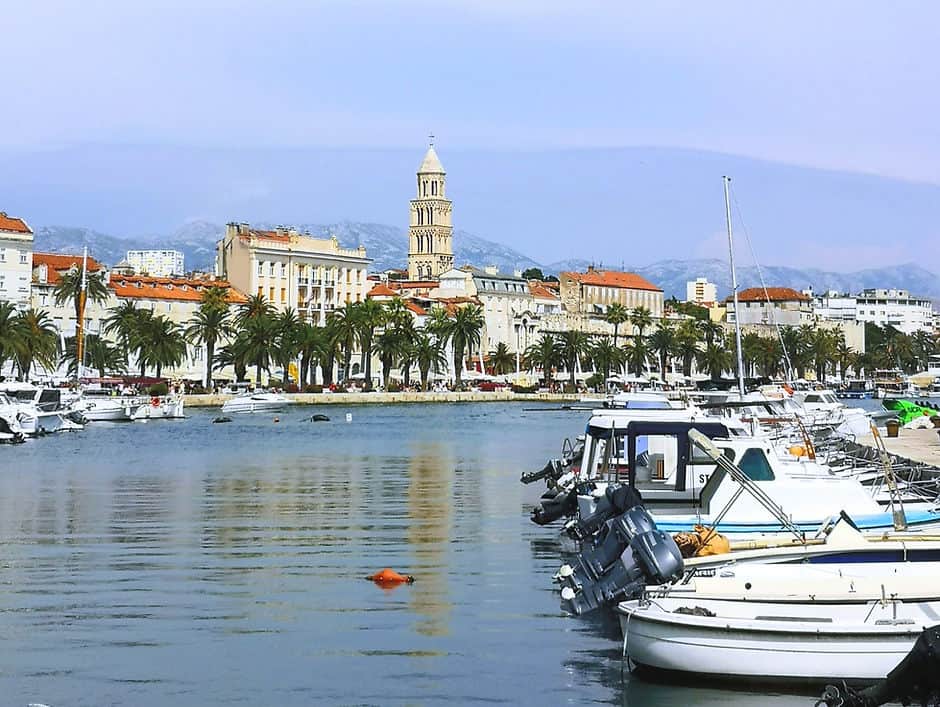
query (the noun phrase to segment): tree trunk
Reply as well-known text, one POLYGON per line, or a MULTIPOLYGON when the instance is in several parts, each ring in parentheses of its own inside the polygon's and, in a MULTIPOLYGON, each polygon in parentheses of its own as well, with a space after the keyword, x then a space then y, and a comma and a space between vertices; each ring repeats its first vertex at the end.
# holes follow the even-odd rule
POLYGON ((428 386, 428 379, 430 368, 431 367, 425 368, 419 366, 420 375, 421 379, 422 391, 427 392, 428 386))
POLYGON ((214 359, 214 349, 215 341, 206 341, 207 355, 206 376, 205 385, 207 392, 211 392, 213 387, 212 375, 214 359))
POLYGON ((372 382, 371 374, 372 366, 372 353, 371 355, 373 333, 370 330, 366 335, 366 340, 363 345, 364 368, 365 376, 365 383, 367 388, 372 388, 372 382))
POLYGON ((454 348, 454 357, 453 355, 455 370, 455 387, 459 389, 461 385, 462 379, 463 357, 463 352, 462 347, 455 347, 454 348))
POLYGON ((301 357, 301 363, 299 371, 299 387, 303 390, 307 383, 307 376, 311 361, 312 356, 308 353, 304 353, 301 357))

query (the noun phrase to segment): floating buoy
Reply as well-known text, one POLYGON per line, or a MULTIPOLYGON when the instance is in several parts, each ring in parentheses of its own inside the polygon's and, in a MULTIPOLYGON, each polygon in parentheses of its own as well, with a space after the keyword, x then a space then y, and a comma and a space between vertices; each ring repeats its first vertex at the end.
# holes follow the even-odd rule
POLYGON ((225 416, 219 416, 212 420, 213 423, 227 423, 232 422, 232 418, 225 416))
POLYGON ((395 571, 389 568, 383 568, 385 569, 365 578, 381 586, 396 586, 402 584, 409 584, 415 581, 414 577, 410 575, 402 575, 395 571))
POLYGON ((331 420, 327 415, 321 414, 314 414, 310 419, 311 421, 316 422, 327 422, 331 420))
POLYGON ((273 420, 274 423, 279 423, 280 420, 279 417, 274 417, 273 420))
POLYGON ((352 422, 352 414, 350 413, 346 413, 345 418, 346 422, 348 423, 352 422))

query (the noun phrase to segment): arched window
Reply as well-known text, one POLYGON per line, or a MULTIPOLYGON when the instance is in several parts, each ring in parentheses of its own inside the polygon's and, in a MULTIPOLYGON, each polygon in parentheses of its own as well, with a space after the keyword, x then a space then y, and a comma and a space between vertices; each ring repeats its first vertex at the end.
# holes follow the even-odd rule
POLYGON ((434 221, 433 220, 433 211, 432 207, 429 206, 427 210, 428 214, 428 224, 433 225, 434 221))
POLYGON ((432 196, 436 196, 437 194, 437 182, 438 181, 434 180, 431 185, 432 187, 432 196))
POLYGON ((422 187, 422 194, 423 196, 427 196, 427 188, 428 184, 427 180, 423 180, 422 187))

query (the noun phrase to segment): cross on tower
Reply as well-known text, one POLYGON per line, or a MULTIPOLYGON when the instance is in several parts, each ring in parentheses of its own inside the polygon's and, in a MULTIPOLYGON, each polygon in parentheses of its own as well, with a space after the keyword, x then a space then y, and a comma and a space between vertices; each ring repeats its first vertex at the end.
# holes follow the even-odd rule
POLYGON ((434 139, 435 137, 433 133, 429 133, 429 146, 433 146, 434 144, 434 139))

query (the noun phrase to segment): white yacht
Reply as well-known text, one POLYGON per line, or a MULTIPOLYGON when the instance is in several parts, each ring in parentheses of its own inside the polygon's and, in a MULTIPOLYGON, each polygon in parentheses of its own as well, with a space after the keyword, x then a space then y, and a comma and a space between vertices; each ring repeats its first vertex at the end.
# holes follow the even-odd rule
POLYGON ((225 402, 222 407, 222 413, 241 413, 274 412, 282 410, 293 402, 283 394, 261 391, 249 391, 236 396, 225 402))
POLYGON ((85 388, 73 406, 90 422, 118 422, 131 421, 135 412, 150 400, 144 396, 114 395, 107 389, 85 388))
POLYGON ((62 389, 37 386, 22 382, 0 382, 0 391, 5 397, 4 404, 18 423, 23 433, 29 436, 82 428, 82 424, 74 419, 74 411, 62 404, 62 389))
POLYGON ((185 417, 184 410, 184 400, 182 395, 171 395, 167 396, 153 396, 148 399, 144 398, 142 403, 132 410, 130 417, 133 421, 157 419, 181 419, 185 417))

